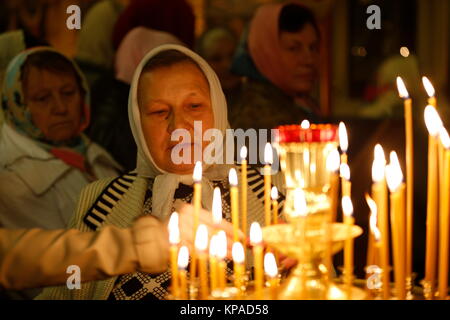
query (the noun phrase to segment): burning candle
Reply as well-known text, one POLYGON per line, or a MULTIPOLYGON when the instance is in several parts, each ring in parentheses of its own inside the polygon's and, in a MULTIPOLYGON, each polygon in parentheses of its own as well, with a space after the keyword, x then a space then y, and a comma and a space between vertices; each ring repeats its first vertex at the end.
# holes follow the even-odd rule
POLYGON ((438 277, 439 279, 438 286, 440 299, 446 299, 448 291, 448 281, 449 259, 449 233, 450 211, 450 203, 448 193, 450 189, 450 140, 449 135, 446 129, 442 126, 440 133, 440 139, 443 146, 445 148, 444 157, 443 186, 440 196, 440 219, 441 217, 439 235, 440 239, 439 244, 439 273, 438 277))
POLYGON ((273 253, 269 252, 265 254, 264 259, 264 269, 269 283, 270 293, 271 299, 273 300, 277 299, 278 276, 278 271, 275 257, 274 257, 273 253))
POLYGON ((304 119, 301 123, 301 128, 305 130, 310 128, 310 121, 306 119, 304 119))
POLYGON ((179 294, 180 299, 186 300, 187 298, 187 274, 186 270, 189 260, 189 251, 187 247, 186 246, 182 246, 179 251, 178 256, 178 271, 180 287, 179 294))
POLYGON ((262 236, 262 232, 259 223, 253 222, 250 228, 250 241, 253 247, 254 261, 254 272, 255 294, 257 299, 262 299, 263 293, 263 255, 262 236))
POLYGON ((429 135, 428 158, 427 203, 426 246, 425 284, 426 298, 432 300, 435 286, 437 250, 438 214, 437 208, 438 204, 438 174, 436 169, 438 165, 437 150, 437 137, 442 126, 442 122, 436 110, 433 106, 429 105, 425 108, 424 116, 429 135))
POLYGON ((409 282, 411 281, 412 273, 412 252, 413 254, 412 245, 413 223, 413 210, 414 206, 413 201, 414 185, 413 146, 413 132, 412 109, 412 100, 409 96, 409 94, 401 78, 397 76, 397 84, 399 95, 404 101, 405 132, 406 142, 406 276, 409 282))
POLYGON ((339 142, 342 153, 341 156, 341 163, 343 164, 347 164, 348 162, 347 152, 348 148, 348 137, 346 127, 344 123, 340 121, 338 129, 339 141, 339 142))
POLYGON ((227 238, 225 233, 223 230, 219 231, 216 238, 217 243, 217 247, 218 269, 218 287, 222 290, 226 288, 226 264, 225 259, 227 255, 227 238))
POLYGON ((220 188, 216 187, 213 192, 212 214, 212 218, 214 225, 219 225, 221 222, 223 218, 222 205, 222 201, 220 188))
POLYGON ((366 201, 370 209, 369 228, 370 228, 369 237, 369 246, 368 251, 367 266, 374 265, 378 266, 379 262, 379 247, 381 235, 378 226, 378 218, 377 207, 375 201, 366 193, 365 195, 366 201))
POLYGON ((390 196, 392 231, 393 246, 394 266, 395 280, 396 294, 399 300, 404 300, 406 297, 405 259, 405 219, 404 194, 405 188, 402 182, 403 176, 397 156, 395 152, 391 152, 390 157, 390 164, 386 166, 386 176, 389 189, 391 193, 390 196))
POLYGON ((350 197, 344 196, 342 199, 342 205, 344 216, 344 223, 347 227, 347 236, 345 241, 344 254, 344 282, 347 287, 351 287, 353 280, 353 267, 354 247, 352 233, 351 231, 354 224, 353 211, 353 206, 350 197))
POLYGON ((217 255, 218 249, 218 240, 217 235, 213 235, 211 238, 210 242, 209 251, 209 266, 210 284, 210 288, 211 292, 215 291, 218 287, 218 269, 217 255))
POLYGON ((388 219, 388 209, 387 205, 388 201, 387 192, 387 187, 385 177, 385 171, 386 161, 383 149, 378 143, 375 147, 374 154, 375 155, 372 168, 372 178, 373 182, 372 189, 372 196, 377 206, 379 216, 380 230, 381 234, 380 245, 381 262, 383 286, 383 299, 389 299, 390 293, 390 281, 389 258, 389 236, 388 232, 389 228, 388 219))
POLYGON ((269 227, 271 220, 270 202, 271 180, 271 166, 273 162, 273 156, 272 147, 270 143, 265 144, 264 156, 264 160, 265 164, 264 169, 264 191, 265 225, 269 227))
POLYGON ((238 290, 238 297, 242 297, 243 285, 244 284, 243 279, 245 272, 244 262, 245 258, 244 249, 241 243, 236 241, 233 245, 232 249, 232 253, 234 273, 234 285, 238 290))
POLYGON ((238 181, 236 171, 233 167, 229 172, 230 193, 231 203, 232 222, 233 228, 233 239, 235 242, 238 241, 239 233, 239 219, 238 196, 238 186, 237 188, 238 181))
POLYGON ((202 224, 198 226, 195 242, 195 247, 198 253, 199 266, 200 292, 199 298, 205 300, 208 296, 208 286, 207 265, 206 260, 207 258, 206 251, 208 247, 208 231, 205 225, 202 224))
POLYGON ((246 236, 247 234, 247 190, 248 186, 247 177, 247 148, 248 147, 244 146, 241 149, 240 153, 241 161, 241 201, 242 223, 242 231, 246 236))
POLYGON ((425 89, 429 98, 428 99, 428 105, 430 105, 436 108, 437 108, 437 102, 435 96, 435 90, 433 86, 428 78, 424 76, 423 78, 422 76, 422 82, 425 89))
POLYGON ((274 224, 278 224, 278 200, 277 202, 278 196, 278 191, 276 187, 274 185, 271 190, 272 207, 273 213, 273 222, 274 224))
MULTIPOLYGON (((194 234, 196 236, 199 222, 199 216, 201 205, 201 193, 202 167, 202 163, 198 160, 195 165, 193 173, 194 189, 193 197, 194 209, 194 234)), ((193 250, 191 259, 190 270, 190 274, 191 284, 195 281, 197 273, 197 263, 196 252, 197 251, 193 250)))
POLYGON ((344 196, 351 197, 351 190, 350 173, 350 169, 347 163, 341 163, 340 168, 341 185, 342 189, 342 194, 343 198, 344 196))
POLYGON ((172 288, 172 295, 177 298, 179 294, 178 291, 179 291, 178 274, 177 270, 178 266, 177 260, 178 254, 178 246, 180 242, 179 219, 178 213, 174 212, 171 216, 169 221, 168 228, 169 233, 170 253, 170 264, 171 270, 172 276, 171 274, 172 288))
POLYGON ((329 154, 327 158, 326 167, 330 175, 330 201, 331 213, 332 217, 331 218, 331 222, 336 222, 337 218, 338 193, 339 177, 338 172, 340 168, 340 158, 339 153, 337 149, 333 149, 329 154))

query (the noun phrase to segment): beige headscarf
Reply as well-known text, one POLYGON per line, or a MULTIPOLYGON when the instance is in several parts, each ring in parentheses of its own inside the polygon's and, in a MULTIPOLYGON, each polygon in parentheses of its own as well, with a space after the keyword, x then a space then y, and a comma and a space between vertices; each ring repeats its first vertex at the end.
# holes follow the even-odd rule
MULTIPOLYGON (((161 219, 165 218, 170 214, 175 190, 181 182, 188 185, 193 183, 192 175, 180 175, 167 172, 158 167, 154 161, 148 148, 142 131, 140 115, 138 106, 137 91, 139 79, 143 68, 148 61, 157 54, 163 51, 170 50, 176 50, 186 55, 194 60, 200 67, 209 83, 211 103, 214 115, 214 127, 222 132, 224 141, 212 141, 217 144, 214 149, 217 151, 216 156, 222 157, 225 147, 225 130, 229 127, 227 117, 227 109, 226 100, 221 87, 218 77, 205 60, 195 53, 187 48, 179 45, 167 44, 158 47, 149 52, 141 61, 134 74, 130 91, 128 107, 130 124, 134 138, 138 147, 137 164, 137 171, 139 176, 155 179, 153 187, 152 210, 152 214, 161 219)), ((221 164, 204 164, 207 163, 212 163, 212 159, 204 158, 203 163, 202 196, 202 206, 210 211, 211 207, 213 191, 212 180, 219 180, 227 177, 230 166, 221 164)))

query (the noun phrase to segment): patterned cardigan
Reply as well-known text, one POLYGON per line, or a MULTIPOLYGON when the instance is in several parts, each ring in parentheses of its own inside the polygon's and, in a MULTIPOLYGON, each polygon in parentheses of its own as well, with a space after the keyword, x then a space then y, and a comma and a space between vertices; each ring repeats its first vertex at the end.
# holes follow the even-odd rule
MULTIPOLYGON (((125 228, 131 226, 134 220, 143 214, 143 209, 145 197, 148 188, 149 180, 138 176, 134 172, 115 178, 102 179, 88 185, 82 190, 76 211, 68 228, 75 228, 82 231, 88 231, 97 230, 106 225, 113 225, 125 228)), ((81 289, 69 289, 65 286, 51 287, 46 288, 35 300, 107 300, 113 288, 118 277, 113 277, 105 280, 81 283, 81 289)), ((257 221, 264 227, 264 180, 257 169, 249 168, 248 173, 248 230, 252 221, 257 221)), ((280 201, 279 212, 282 212, 285 197, 281 196, 280 201)), ((81 280, 83 275, 81 269, 81 280)), ((240 172, 240 168, 235 166, 240 172)), ((240 173, 237 178, 240 179, 240 173)))

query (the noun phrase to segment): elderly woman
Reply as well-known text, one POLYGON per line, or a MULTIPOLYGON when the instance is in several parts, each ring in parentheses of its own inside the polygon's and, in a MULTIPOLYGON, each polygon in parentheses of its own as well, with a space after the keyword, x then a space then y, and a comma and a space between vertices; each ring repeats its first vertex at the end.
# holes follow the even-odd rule
POLYGON ((120 168, 107 152, 87 138, 82 132, 88 125, 90 116, 89 101, 89 93, 85 80, 76 65, 63 55, 49 48, 39 47, 21 53, 12 60, 7 69, 2 91, 2 105, 5 116, 5 123, 1 130, 0 153, 0 225, 9 228, 28 228, 37 227, 45 229, 66 228, 73 212, 81 189, 92 181, 110 176, 115 176, 120 168))
MULTIPOLYGON (((122 227, 128 227, 136 217, 148 214, 165 221, 178 203, 191 203, 193 193, 192 178, 194 163, 191 158, 185 163, 177 163, 172 151, 179 146, 177 141, 172 141, 172 135, 182 129, 194 136, 194 121, 201 122, 203 130, 214 128, 224 133, 228 126, 226 102, 218 78, 207 63, 199 56, 185 47, 177 45, 163 45, 153 50, 143 59, 135 73, 131 87, 129 102, 129 113, 130 123, 138 149, 137 167, 126 182, 121 178, 100 180, 88 186, 82 193, 79 206, 71 226, 81 230, 96 230, 105 225, 111 224, 122 227)), ((110 299, 114 300, 165 299, 171 275, 168 271, 161 274, 148 274, 139 272, 98 282, 92 282, 82 285, 81 290, 67 290, 67 288, 47 288, 39 298, 48 299, 110 299)), ((235 165, 215 164, 206 155, 203 159, 202 197, 202 206, 207 209, 211 208, 213 188, 217 187, 221 190, 224 219, 230 220, 229 187, 228 177, 229 169, 235 165)), ((258 171, 250 169, 248 173, 249 178, 248 191, 248 222, 258 221, 263 226, 263 180, 258 171)), ((196 145, 185 142, 185 150, 197 147, 204 151, 209 144, 208 140, 196 145)), ((223 154, 223 141, 216 141, 216 154, 223 154)), ((181 233, 192 231, 183 229, 181 233)))
POLYGON ((320 111, 314 97, 318 73, 320 32, 315 17, 310 10, 294 2, 289 3, 271 3, 259 7, 250 24, 248 31, 244 35, 232 65, 232 72, 245 77, 247 81, 245 83, 230 116, 230 122, 233 128, 245 128, 270 129, 282 124, 300 123, 304 118, 316 122, 320 120, 320 111))

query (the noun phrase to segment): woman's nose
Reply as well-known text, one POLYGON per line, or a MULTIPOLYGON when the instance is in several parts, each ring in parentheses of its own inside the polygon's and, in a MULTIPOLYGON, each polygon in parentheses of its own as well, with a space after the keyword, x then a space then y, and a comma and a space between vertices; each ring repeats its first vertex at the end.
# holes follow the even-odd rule
POLYGON ((52 108, 53 113, 58 114, 63 114, 67 113, 67 109, 68 110, 66 105, 60 94, 54 92, 52 102, 53 103, 52 108))
POLYGON ((171 112, 168 118, 168 132, 169 134, 173 132, 174 130, 179 129, 184 129, 189 130, 191 126, 190 125, 189 116, 184 113, 180 111, 176 111, 178 112, 171 112))

